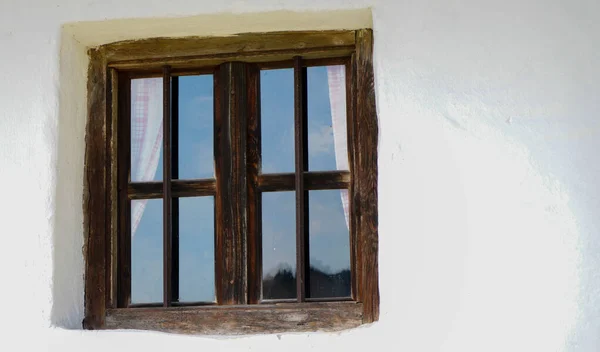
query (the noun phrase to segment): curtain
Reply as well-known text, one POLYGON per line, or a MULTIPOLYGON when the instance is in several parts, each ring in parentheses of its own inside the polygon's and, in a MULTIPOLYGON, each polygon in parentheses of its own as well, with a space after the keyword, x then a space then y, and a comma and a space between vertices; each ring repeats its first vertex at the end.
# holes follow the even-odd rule
MULTIPOLYGON (((337 170, 349 170, 349 166, 347 145, 346 92, 345 82, 346 84, 345 66, 328 66, 327 70, 329 93, 330 104, 334 142, 336 165, 337 170)), ((341 201, 347 226, 349 229, 349 199, 348 190, 341 190, 341 201)))
MULTIPOLYGON (((162 83, 162 78, 151 78, 147 79, 135 79, 131 81, 131 182, 146 182, 154 180, 158 166, 161 151, 163 134, 162 83)), ((134 236, 145 209, 147 200, 131 201, 131 236, 134 236)))

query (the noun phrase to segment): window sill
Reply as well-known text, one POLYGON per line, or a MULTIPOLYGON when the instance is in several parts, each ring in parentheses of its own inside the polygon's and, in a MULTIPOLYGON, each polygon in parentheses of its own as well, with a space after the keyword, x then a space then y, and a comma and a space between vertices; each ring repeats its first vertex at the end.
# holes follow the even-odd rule
POLYGON ((229 306, 178 307, 160 308, 130 308, 108 309, 106 315, 104 329, 125 329, 148 330, 177 333, 190 334, 221 335, 238 335, 262 333, 299 332, 328 331, 338 331, 356 327, 363 324, 363 303, 349 302, 321 302, 317 303, 288 303, 261 305, 229 306))

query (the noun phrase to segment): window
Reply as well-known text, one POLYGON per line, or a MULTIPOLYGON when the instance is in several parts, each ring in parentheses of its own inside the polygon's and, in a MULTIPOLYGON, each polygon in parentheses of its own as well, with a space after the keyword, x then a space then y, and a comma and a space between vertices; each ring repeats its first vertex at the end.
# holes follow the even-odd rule
POLYGON ((219 38, 163 38, 108 44, 90 51, 85 172, 86 286, 84 327, 90 329, 130 328, 189 333, 228 334, 293 331, 340 330, 377 320, 379 307, 377 256, 377 127, 373 81, 371 30, 352 31, 261 33, 219 38))

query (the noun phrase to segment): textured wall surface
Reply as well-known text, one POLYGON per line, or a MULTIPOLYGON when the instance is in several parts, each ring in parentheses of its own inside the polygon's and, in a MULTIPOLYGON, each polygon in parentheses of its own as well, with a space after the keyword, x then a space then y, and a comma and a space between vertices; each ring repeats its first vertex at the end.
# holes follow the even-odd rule
POLYGON ((3 348, 58 351, 193 350, 356 350, 374 348, 414 351, 592 351, 600 350, 600 186, 600 164, 596 161, 600 135, 600 25, 597 19, 600 3, 593 1, 484 1, 472 0, 428 1, 342 0, 170 1, 146 0, 94 1, 58 0, 7 1, 0 2, 0 189, 0 233, 3 239, 0 255, 3 348), (375 35, 375 71, 380 134, 379 157, 380 265, 381 319, 375 324, 340 333, 266 335, 235 338, 194 337, 132 331, 94 332, 79 330, 83 310, 82 199, 87 47, 118 39, 160 35, 204 35, 266 30, 316 29, 371 26, 375 35))

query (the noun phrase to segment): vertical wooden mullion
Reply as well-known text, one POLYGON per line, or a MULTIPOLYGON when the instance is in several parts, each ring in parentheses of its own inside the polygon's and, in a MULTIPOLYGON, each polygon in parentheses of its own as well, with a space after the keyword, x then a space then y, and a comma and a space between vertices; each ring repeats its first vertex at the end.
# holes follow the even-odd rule
POLYGON ((378 202, 377 187, 377 155, 378 133, 375 99, 373 65, 373 42, 372 31, 368 29, 361 29, 356 32, 356 68, 355 107, 356 111, 355 120, 356 156, 355 177, 358 178, 358 196, 354 200, 358 199, 360 204, 352 206, 360 212, 355 215, 359 220, 358 226, 359 246, 359 270, 361 274, 360 291, 360 297, 363 304, 363 322, 372 322, 378 320, 379 314, 378 259, 378 219, 377 206, 378 202))
MULTIPOLYGON (((171 79, 171 153, 171 175, 172 179, 179 179, 179 169, 179 77, 174 75, 171 79)), ((172 202, 171 206, 172 210, 172 234, 171 249, 172 253, 171 270, 171 302, 179 302, 179 198, 172 198, 172 202)))
POLYGON ((171 108, 171 71, 169 66, 163 67, 163 306, 168 308, 171 304, 171 299, 172 279, 171 275, 172 253, 171 249, 172 231, 171 202, 172 204, 171 193, 171 122, 170 118, 171 108))
POLYGON ((130 146, 131 130, 131 79, 125 74, 121 74, 119 78, 118 87, 119 130, 117 143, 119 147, 118 156, 118 169, 117 173, 118 191, 118 216, 119 220, 118 251, 119 255, 118 262, 119 279, 118 284, 118 307, 124 308, 129 306, 131 302, 131 236, 130 201, 127 194, 127 188, 130 181, 131 150, 130 146))
POLYGON ((355 195, 357 191, 356 183, 358 179, 355 175, 357 175, 355 157, 355 104, 354 100, 355 94, 355 55, 353 54, 345 66, 346 77, 347 125, 347 142, 349 154, 349 170, 352 176, 350 184, 348 188, 349 196, 349 224, 351 276, 351 295, 354 300, 360 300, 358 286, 361 279, 358 262, 357 247, 357 238, 358 220, 357 213, 354 206, 355 200, 355 195))
POLYGON ((260 70, 255 65, 248 65, 248 95, 247 152, 248 206, 248 302, 251 304, 256 304, 260 302, 262 295, 262 215, 261 194, 258 188, 258 176, 261 171, 261 136, 260 113, 260 70))
POLYGON ((109 80, 108 87, 107 103, 108 107, 107 112, 109 115, 107 121, 107 150, 109 162, 106 185, 107 189, 107 209, 108 213, 107 220, 107 238, 106 255, 108 268, 106 284, 107 290, 107 308, 117 308, 118 300, 117 290, 118 284, 118 253, 117 249, 118 229, 118 178, 117 174, 118 166, 118 147, 117 143, 118 129, 118 94, 119 90, 118 86, 119 78, 118 72, 114 69, 110 69, 107 78, 109 80))
POLYGON ((294 57, 294 95, 295 155, 295 180, 296 202, 296 268, 297 302, 305 302, 307 295, 306 293, 309 288, 308 276, 309 272, 308 217, 308 192, 304 187, 304 174, 308 169, 307 116, 307 70, 303 65, 301 57, 294 57))
POLYGON ((247 98, 247 65, 239 62, 230 62, 221 65, 218 70, 218 88, 216 102, 218 106, 215 111, 216 139, 216 169, 217 195, 216 199, 217 221, 216 249, 217 281, 217 304, 246 304, 248 299, 247 290, 247 249, 245 236, 247 232, 247 169, 246 146, 247 130, 246 126, 248 109, 247 98))

